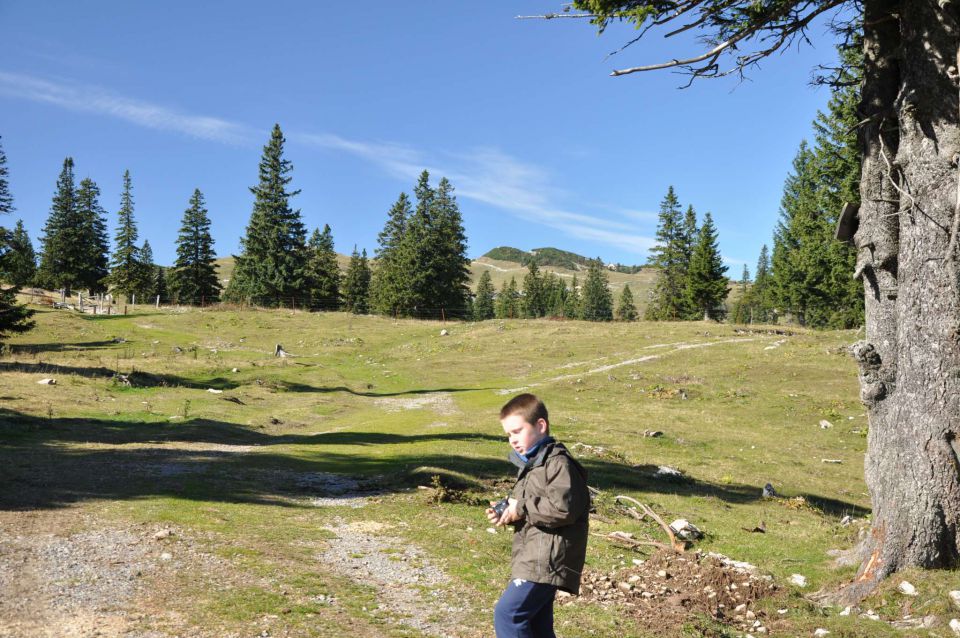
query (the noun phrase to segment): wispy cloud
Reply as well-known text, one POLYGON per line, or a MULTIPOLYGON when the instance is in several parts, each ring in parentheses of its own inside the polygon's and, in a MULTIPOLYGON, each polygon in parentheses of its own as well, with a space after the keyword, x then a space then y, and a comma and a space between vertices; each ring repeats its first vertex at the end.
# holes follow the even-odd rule
MULTIPOLYGON (((287 131, 288 139, 292 142, 353 155, 378 166, 392 176, 413 181, 425 167, 431 174, 447 176, 456 186, 458 196, 487 204, 520 218, 554 228, 572 237, 589 240, 639 254, 645 253, 656 243, 652 238, 635 234, 636 220, 649 221, 655 214, 602 205, 591 205, 590 209, 607 211, 607 216, 573 210, 555 203, 571 199, 569 194, 553 185, 548 173, 538 166, 520 160, 494 148, 480 148, 468 153, 447 153, 429 157, 423 152, 403 144, 354 140, 333 134, 309 134, 287 131)), ((192 114, 173 108, 127 97, 97 86, 39 78, 0 70, 0 95, 57 106, 69 110, 112 117, 152 129, 175 132, 219 143, 248 146, 266 134, 242 124, 217 117, 192 114)))
MULTIPOLYGON (((414 179, 424 168, 436 175, 446 176, 455 184, 458 196, 485 203, 520 218, 549 226, 576 238, 589 240, 637 253, 644 253, 655 244, 652 238, 634 234, 635 223, 568 210, 553 203, 567 194, 551 185, 548 174, 538 166, 521 161, 497 149, 481 148, 469 153, 446 154, 438 158, 428 158, 422 153, 408 146, 392 143, 350 140, 332 134, 291 136, 292 140, 321 148, 349 153, 378 165, 390 174, 403 179, 414 179)), ((636 211, 621 211, 621 216, 635 219, 639 217, 636 211)))
POLYGON ((201 139, 230 144, 248 144, 255 138, 256 132, 248 127, 216 117, 189 114, 167 107, 121 96, 100 87, 63 82, 57 82, 25 75, 0 71, 0 95, 53 105, 74 111, 94 113, 117 118, 142 126, 159 130, 174 131, 201 139))

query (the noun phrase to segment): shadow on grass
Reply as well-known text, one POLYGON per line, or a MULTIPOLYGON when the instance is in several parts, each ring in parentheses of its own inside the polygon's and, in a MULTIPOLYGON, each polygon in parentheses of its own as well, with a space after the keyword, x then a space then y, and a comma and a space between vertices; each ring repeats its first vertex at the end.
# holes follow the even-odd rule
MULTIPOLYGON (((344 386, 315 386, 281 380, 270 380, 262 383, 270 389, 281 392, 314 393, 333 393, 342 392, 369 398, 426 395, 437 393, 449 393, 468 392, 493 389, 487 387, 418 389, 390 392, 376 392, 365 390, 357 390, 344 386)), ((176 387, 205 390, 212 388, 219 390, 234 390, 245 384, 240 381, 219 377, 197 380, 170 374, 160 374, 135 370, 123 376, 130 385, 135 388, 176 387)), ((33 363, 0 361, 0 374, 8 372, 49 375, 74 375, 95 379, 112 380, 118 376, 115 370, 107 367, 72 366, 40 362, 33 363)))
POLYGON ((10 347, 15 354, 35 354, 51 352, 79 351, 111 347, 119 345, 123 345, 111 339, 109 340, 93 341, 73 343, 62 343, 58 342, 31 344, 14 344, 10 347))
MULTIPOLYGON (((238 382, 219 377, 197 381, 174 375, 149 373, 140 371, 134 371, 124 376, 133 387, 184 387, 194 389, 206 389, 211 388, 223 390, 235 389, 240 386, 238 382)), ((0 373, 11 372, 50 375, 75 375, 95 379, 113 380, 117 375, 115 370, 103 366, 97 367, 61 365, 51 363, 0 362, 0 373)))
MULTIPOLYGON (((486 454, 494 442, 506 452, 502 437, 482 433, 449 431, 410 435, 370 432, 331 432, 312 435, 266 433, 227 422, 197 419, 182 423, 148 423, 72 418, 45 419, 0 408, 0 510, 57 508, 88 500, 120 500, 167 496, 193 500, 274 505, 288 507, 308 506, 310 496, 336 495, 324 474, 371 479, 377 492, 404 491, 436 474, 474 490, 502 490, 516 472, 504 457, 486 454), (277 445, 301 446, 286 453, 274 450, 277 445), (353 446, 352 452, 336 446, 353 446)), ((760 486, 715 484, 691 479, 671 481, 655 478, 655 465, 632 466, 613 460, 583 457, 593 487, 612 492, 638 492, 713 497, 736 505, 760 500, 760 486)), ((826 513, 864 515, 866 511, 850 503, 811 495, 806 498, 826 513)))

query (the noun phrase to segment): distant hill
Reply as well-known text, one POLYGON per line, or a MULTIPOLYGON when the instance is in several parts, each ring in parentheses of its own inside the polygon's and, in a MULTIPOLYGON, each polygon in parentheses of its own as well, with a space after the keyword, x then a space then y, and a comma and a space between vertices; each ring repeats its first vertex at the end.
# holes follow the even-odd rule
MULTIPOLYGON (((513 262, 524 265, 535 259, 539 266, 553 266, 570 270, 582 270, 587 268, 590 258, 571 252, 551 247, 535 248, 528 252, 510 246, 502 246, 491 250, 482 256, 493 260, 513 262)), ((637 274, 646 266, 638 265, 628 265, 616 264, 609 269, 626 274, 637 274)))
MULTIPOLYGON (((493 284, 497 290, 513 276, 519 285, 522 284, 523 277, 528 271, 523 259, 526 255, 528 260, 536 254, 538 265, 543 271, 553 272, 569 284, 576 275, 582 285, 585 275, 585 263, 589 260, 583 256, 553 248, 539 249, 529 252, 509 247, 501 247, 490 251, 482 257, 471 262, 471 289, 475 289, 480 276, 485 271, 490 273, 493 284), (566 264, 572 263, 572 267, 553 265, 554 259, 566 264), (510 259, 493 258, 491 254, 509 256, 510 259), (544 263, 541 259, 544 255, 544 250, 550 263, 544 263)), ((610 287, 616 300, 625 284, 629 284, 637 306, 642 315, 657 275, 657 269, 646 267, 635 273, 628 273, 611 271, 607 271, 610 287)), ((231 256, 216 259, 218 277, 225 288, 232 274, 235 259, 231 256)), ((349 262, 349 256, 338 254, 338 262, 342 272, 346 272, 349 262)))
POLYGON ((581 255, 551 247, 537 248, 527 252, 513 247, 501 246, 487 252, 483 257, 500 261, 507 261, 525 265, 536 259, 538 266, 553 266, 570 270, 578 270, 586 267, 589 259, 581 255))
MULTIPOLYGON (((225 289, 231 277, 235 266, 235 260, 233 256, 228 256, 215 259, 215 264, 217 268, 217 277, 225 289)), ((343 255, 338 253, 337 256, 338 263, 342 272, 345 273, 350 261, 350 255, 343 255)))

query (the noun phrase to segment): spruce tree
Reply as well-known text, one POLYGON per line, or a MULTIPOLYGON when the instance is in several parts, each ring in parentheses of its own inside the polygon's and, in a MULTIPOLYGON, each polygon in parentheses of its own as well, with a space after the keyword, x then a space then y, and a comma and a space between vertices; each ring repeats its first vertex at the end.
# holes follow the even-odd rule
MULTIPOLYGON (((15 284, 7 288, 5 279, 15 279, 9 269, 8 255, 10 251, 9 242, 13 235, 0 224, 0 343, 11 335, 25 332, 33 327, 34 323, 31 319, 33 312, 24 305, 18 303, 16 296, 20 288, 15 284)), ((6 166, 6 155, 0 146, 0 216, 9 215, 14 209, 13 201, 8 184, 8 170, 6 166)), ((22 228, 22 224, 18 224, 18 228, 22 228)))
POLYGON ((431 296, 425 303, 440 308, 445 316, 466 317, 470 309, 468 305, 470 273, 470 260, 467 256, 467 240, 462 218, 452 184, 444 176, 439 182, 432 201, 430 254, 435 278, 433 285, 428 288, 431 296))
POLYGON ((309 257, 306 267, 306 276, 309 288, 311 309, 333 311, 338 310, 340 305, 340 288, 341 274, 336 254, 331 230, 329 225, 325 224, 322 232, 315 228, 306 247, 309 257))
POLYGON ((369 310, 369 304, 371 276, 366 250, 359 255, 355 245, 350 260, 343 282, 342 290, 344 310, 356 314, 366 314, 369 310))
POLYGON ((546 304, 543 286, 543 282, 540 274, 536 259, 532 259, 527 263, 528 273, 524 276, 523 283, 522 316, 528 318, 535 318, 545 316, 546 304))
MULTIPOLYGON (((7 165, 7 158, 2 146, 0 144, 0 215, 11 214, 14 212, 15 208, 13 204, 13 198, 9 188, 8 178, 9 172, 7 165)), ((0 136, 1 141, 3 136, 0 136)))
POLYGON ((568 319, 575 319, 580 318, 580 308, 581 302, 579 286, 577 277, 575 274, 572 280, 570 289, 567 293, 564 303, 564 317, 568 319))
POLYGON ((744 263, 739 290, 739 296, 735 305, 732 319, 733 323, 742 324, 749 323, 750 318, 749 313, 749 284, 750 280, 748 267, 744 263))
POLYGON ((625 284, 618 303, 616 311, 616 319, 619 321, 625 321, 629 322, 636 321, 638 317, 638 313, 634 301, 633 296, 628 284, 625 284))
POLYGON ((607 275, 600 259, 598 258, 589 262, 581 303, 581 318, 593 321, 609 321, 613 319, 613 305, 612 296, 608 284, 607 275))
POLYGON ((520 317, 520 297, 515 277, 511 277, 510 281, 502 284, 501 290, 496 301, 496 317, 499 319, 510 319, 520 317))
POLYGON ((657 243, 651 251, 650 265, 658 268, 659 272, 651 301, 646 310, 646 318, 656 320, 673 320, 684 318, 687 314, 684 295, 687 264, 686 251, 687 242, 685 234, 688 229, 681 217, 680 203, 671 185, 666 195, 661 203, 656 237, 657 243))
POLYGON ((853 245, 835 240, 834 232, 843 204, 860 202, 860 149, 857 132, 860 126, 860 84, 862 72, 862 47, 857 40, 854 45, 840 50, 842 69, 840 80, 833 91, 825 112, 818 112, 814 125, 815 152, 819 187, 817 191, 818 209, 823 217, 820 227, 822 245, 827 271, 821 282, 825 303, 814 314, 808 313, 808 323, 817 327, 838 328, 853 328, 864 324, 864 297, 862 280, 850 276, 856 269, 856 249, 853 245))
POLYGON ((0 270, 0 281, 5 281, 19 287, 26 286, 32 282, 36 273, 36 258, 32 243, 24 226, 22 220, 18 220, 14 229, 10 235, 7 252, 0 270))
POLYGON ((723 264, 717 241, 717 233, 710 213, 708 212, 699 231, 687 274, 687 283, 685 294, 688 306, 699 314, 704 320, 710 319, 719 320, 723 318, 724 312, 723 303, 728 293, 726 273, 727 267, 723 264))
POLYGON ((155 300, 158 296, 160 302, 165 302, 169 300, 170 296, 168 284, 168 268, 159 265, 155 267, 155 276, 152 295, 155 300))
POLYGON ((429 173, 425 169, 420 175, 414 190, 416 205, 410 217, 402 240, 399 260, 409 296, 401 313, 406 314, 415 314, 422 316, 432 315, 431 309, 440 307, 434 303, 439 273, 436 268, 437 264, 432 251, 434 238, 433 231, 434 223, 433 216, 434 212, 433 201, 436 193, 429 184, 429 173))
POLYGON ((106 212, 99 202, 100 190, 96 183, 90 178, 83 178, 76 192, 76 204, 78 223, 76 240, 83 249, 77 252, 76 276, 75 285, 86 288, 92 293, 105 291, 104 281, 109 273, 109 263, 108 259, 109 243, 106 221, 106 212))
POLYGON ((793 162, 793 171, 786 180, 781 203, 780 220, 775 230, 773 256, 773 296, 778 307, 789 314, 799 324, 806 325, 810 314, 816 315, 825 302, 823 286, 828 270, 823 241, 824 232, 822 216, 818 210, 817 192, 818 180, 815 153, 803 141, 793 162))
POLYGON ((566 289, 564 284, 560 277, 554 273, 548 271, 543 276, 541 280, 544 301, 545 315, 550 317, 561 318, 565 316, 566 289))
POLYGON ((477 285, 476 294, 473 302, 472 313, 474 321, 482 321, 494 318, 495 314, 494 301, 495 291, 489 271, 485 270, 480 277, 477 285))
POLYGON ((756 292, 756 300, 757 306, 761 313, 760 320, 765 321, 769 321, 774 312, 771 298, 772 276, 772 267, 768 248, 765 243, 761 249, 758 261, 754 283, 754 289, 756 292))
POLYGON ((744 315, 745 323, 776 323, 776 314, 774 309, 771 266, 768 247, 764 243, 759 256, 754 281, 747 294, 747 299, 744 315))
POLYGON ((181 304, 199 305, 218 301, 222 288, 217 276, 216 256, 213 247, 214 241, 210 232, 210 222, 203 195, 199 189, 195 190, 189 202, 189 206, 184 212, 176 243, 176 260, 168 275, 168 281, 171 297, 181 304))
POLYGON ((292 163, 283 156, 285 141, 280 126, 276 123, 260 160, 258 185, 250 189, 254 197, 253 210, 244 236, 241 240, 241 254, 236 257, 235 269, 225 294, 231 301, 246 301, 269 306, 295 303, 298 298, 302 301, 307 294, 306 261, 306 230, 301 219, 300 211, 291 209, 289 199, 299 194, 299 190, 288 191, 287 187, 291 181, 292 163))
POLYGON ((138 284, 137 287, 137 299, 139 303, 148 303, 155 298, 156 276, 156 271, 157 267, 154 263, 152 249, 148 240, 144 240, 144 244, 139 251, 139 257, 137 271, 138 284))
POLYGON ((405 238, 412 210, 409 197, 402 192, 390 210, 383 229, 378 235, 377 262, 375 271, 372 275, 370 297, 372 310, 377 313, 390 316, 406 314, 411 307, 411 283, 407 276, 406 268, 409 261, 404 252, 408 246, 405 238))
POLYGON ((121 196, 121 204, 118 214, 118 223, 114 239, 114 249, 110 263, 110 272, 106 280, 111 290, 114 295, 123 295, 132 300, 132 296, 139 291, 143 283, 140 250, 136 243, 138 236, 137 226, 134 217, 134 205, 132 191, 132 181, 128 169, 123 175, 123 190, 121 196))
POLYGON ((40 238, 41 246, 41 254, 37 277, 37 285, 50 289, 65 289, 68 294, 78 282, 77 272, 80 271, 78 250, 80 246, 79 231, 81 224, 77 211, 77 198, 74 174, 74 161, 68 156, 64 161, 57 183, 49 214, 40 238))

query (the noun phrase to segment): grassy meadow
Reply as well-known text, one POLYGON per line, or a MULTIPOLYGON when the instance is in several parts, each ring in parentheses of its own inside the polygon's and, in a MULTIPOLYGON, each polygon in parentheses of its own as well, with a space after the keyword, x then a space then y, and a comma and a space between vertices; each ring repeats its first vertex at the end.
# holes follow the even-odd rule
MULTIPOLYGON (((888 624, 820 609, 803 596, 851 578, 855 567, 835 568, 827 550, 851 548, 870 506, 862 475, 867 423, 858 395, 855 367, 844 348, 858 338, 854 332, 777 331, 701 323, 602 324, 552 321, 420 322, 331 313, 141 308, 125 316, 92 316, 41 308, 35 330, 11 340, 0 361, 0 532, 29 529, 45 516, 55 522, 54 535, 106 529, 175 530, 162 544, 179 566, 139 594, 126 628, 144 635, 270 636, 489 636, 491 609, 509 574, 509 533, 489 533, 481 503, 508 490, 512 473, 496 412, 512 393, 525 388, 540 395, 550 408, 552 433, 582 458, 598 494, 586 569, 608 572, 645 556, 599 537, 618 530, 662 541, 657 525, 633 520, 613 505, 613 496, 624 493, 646 503, 667 520, 687 518, 707 534, 695 547, 755 564, 784 588, 770 610, 785 609, 774 635, 808 635, 821 626, 842 637, 899 635, 888 624), (399 566, 433 565, 447 576, 441 583, 421 586, 427 611, 383 604, 384 588, 355 579, 329 556, 339 546, 347 562, 370 552, 348 543, 369 536, 394 544, 385 557, 399 566), (337 500, 328 475, 347 477, 366 498, 337 500), (403 620, 405 615, 431 615, 437 624, 456 622, 455 629, 425 630, 403 620), (657 478, 659 465, 683 471, 681 479, 657 478), (788 583, 791 574, 803 574, 810 584, 802 589, 788 583), (760 498, 768 481, 779 498, 760 498), (278 342, 294 357, 273 357, 278 342), (751 532, 762 520, 767 533, 751 532), (402 547, 419 549, 411 559, 402 547), (840 526, 846 514, 857 522, 840 526)), ((944 593, 954 573, 906 574, 921 594, 906 602, 888 585, 866 604, 887 617, 948 612, 944 593)), ((614 608, 571 604, 557 608, 557 633, 564 636, 647 636, 614 608)), ((701 636, 694 621, 672 631, 701 636)))

